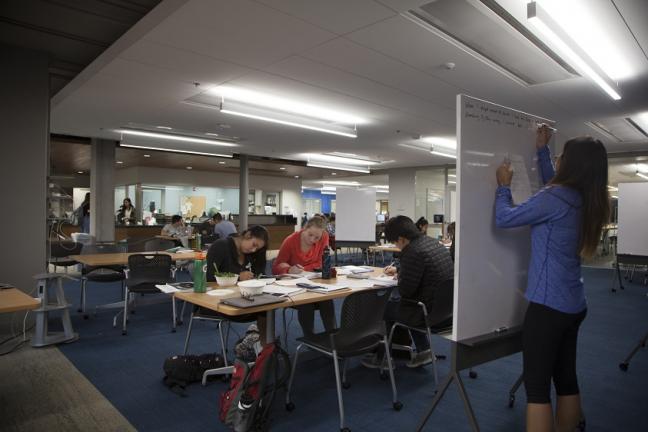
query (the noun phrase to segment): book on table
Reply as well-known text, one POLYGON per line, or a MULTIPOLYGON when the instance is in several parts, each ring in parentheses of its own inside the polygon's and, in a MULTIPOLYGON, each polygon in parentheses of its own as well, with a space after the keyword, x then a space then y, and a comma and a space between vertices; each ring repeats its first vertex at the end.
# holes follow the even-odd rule
POLYGON ((318 284, 307 282, 309 283, 298 283, 297 286, 298 287, 306 289, 308 292, 327 293, 333 292, 341 290, 348 289, 350 285, 341 283, 329 284, 318 284))

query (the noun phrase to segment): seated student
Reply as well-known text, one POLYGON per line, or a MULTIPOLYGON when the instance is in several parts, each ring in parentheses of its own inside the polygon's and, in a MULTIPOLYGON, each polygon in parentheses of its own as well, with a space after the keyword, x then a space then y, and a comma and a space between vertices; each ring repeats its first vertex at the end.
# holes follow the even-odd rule
POLYGON ((268 232, 264 226, 256 225, 249 228, 239 235, 232 236, 216 240, 210 247, 207 254, 207 264, 206 275, 207 281, 215 281, 215 272, 217 266, 219 272, 227 272, 234 273, 239 275, 239 280, 247 280, 252 279, 257 275, 264 274, 266 263, 266 253, 268 242, 268 232))
POLYGON ((220 213, 216 213, 213 217, 215 222, 214 233, 217 237, 221 239, 226 238, 231 235, 237 234, 237 229, 234 223, 230 221, 224 219, 220 213))
POLYGON ((210 218, 206 218, 199 226, 198 231, 202 236, 214 236, 214 233, 215 227, 217 223, 216 219, 216 215, 214 215, 214 216, 210 218))
POLYGON ((184 231, 184 222, 181 215, 174 215, 171 219, 171 223, 167 224, 163 227, 161 231, 161 235, 177 237, 184 231))
MULTIPOLYGON (((400 258, 400 267, 398 274, 398 294, 394 293, 387 305, 385 313, 385 319, 389 327, 396 321, 415 327, 421 327, 425 325, 422 308, 415 303, 400 301, 399 294, 401 298, 424 303, 430 311, 434 302, 434 291, 438 285, 454 276, 454 266, 448 250, 436 240, 422 234, 410 218, 401 215, 390 219, 385 226, 385 234, 387 241, 391 242, 401 249, 400 258)), ((433 361, 427 336, 418 332, 411 332, 418 353, 407 363, 407 367, 419 367, 433 361)), ((380 367, 383 360, 375 356, 362 362, 364 366, 371 367, 380 367)), ((384 270, 389 274, 396 274, 396 269, 392 266, 384 270)))
MULTIPOLYGON (((329 245, 329 237, 325 229, 325 219, 319 216, 314 216, 306 222, 303 229, 288 236, 283 242, 272 267, 273 274, 283 274, 287 273, 298 274, 304 271, 311 271, 321 268, 323 251, 329 245)), ((319 306, 320 314, 326 330, 330 331, 336 328, 335 314, 333 301, 328 300, 314 304, 303 305, 298 307, 298 319, 305 336, 312 335, 314 328, 314 317, 315 305, 319 306)))
POLYGON ((424 217, 420 217, 415 224, 416 228, 422 233, 426 235, 427 235, 427 231, 428 229, 429 223, 424 217))

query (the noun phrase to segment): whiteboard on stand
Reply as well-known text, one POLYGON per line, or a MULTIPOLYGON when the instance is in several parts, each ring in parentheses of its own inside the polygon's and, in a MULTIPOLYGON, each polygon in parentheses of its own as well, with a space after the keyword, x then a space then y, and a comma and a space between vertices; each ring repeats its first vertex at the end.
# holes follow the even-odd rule
POLYGON ((376 192, 374 188, 364 189, 346 188, 336 187, 336 227, 335 236, 336 242, 342 241, 355 242, 368 242, 375 243, 376 237, 376 192))
POLYGON ((638 182, 634 183, 620 183, 618 186, 618 222, 617 245, 617 254, 624 255, 631 255, 648 256, 648 182, 638 182))
POLYGON ((535 138, 538 123, 554 124, 551 120, 464 95, 457 95, 457 207, 455 259, 455 290, 452 340, 457 341, 490 334, 502 329, 509 329, 522 324, 527 302, 524 296, 530 255, 530 228, 496 229, 495 216, 496 169, 506 158, 511 161, 514 173, 511 187, 514 203, 520 204, 539 189, 541 182, 535 146, 535 138))

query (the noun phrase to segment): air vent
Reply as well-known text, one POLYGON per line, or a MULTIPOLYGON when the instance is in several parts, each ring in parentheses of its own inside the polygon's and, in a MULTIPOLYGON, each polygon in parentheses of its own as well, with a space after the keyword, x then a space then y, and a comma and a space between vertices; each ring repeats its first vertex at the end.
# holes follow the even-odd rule
POLYGON ((428 30, 522 85, 528 86, 569 79, 579 74, 529 31, 518 21, 493 0, 438 0, 426 4, 417 9, 408 10, 403 16, 428 30))
POLYGON ((600 133, 619 142, 626 142, 645 141, 648 135, 642 128, 629 118, 618 117, 620 118, 609 118, 584 123, 600 133))

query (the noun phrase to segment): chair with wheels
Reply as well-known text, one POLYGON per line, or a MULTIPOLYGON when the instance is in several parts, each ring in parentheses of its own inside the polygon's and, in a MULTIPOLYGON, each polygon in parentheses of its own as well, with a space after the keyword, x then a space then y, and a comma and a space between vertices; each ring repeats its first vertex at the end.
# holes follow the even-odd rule
MULTIPOLYGON (((128 256, 128 268, 126 271, 126 283, 124 289, 124 299, 123 316, 123 321, 122 334, 127 335, 127 326, 129 307, 132 303, 132 313, 136 304, 134 294, 158 294, 163 295, 154 285, 159 284, 172 283, 175 279, 175 275, 173 271, 171 255, 165 254, 137 254, 128 256)), ((173 317, 172 331, 175 332, 177 322, 176 315, 175 298, 171 297, 173 317)), ((160 298, 155 301, 146 303, 160 303, 160 298)), ((161 301, 169 299, 165 296, 161 301)))
MULTIPOLYGON (((436 360, 445 358, 445 356, 437 356, 434 351, 432 341, 432 334, 437 334, 446 332, 452 329, 454 280, 450 279, 441 283, 434 291, 434 304, 429 311, 423 302, 402 298, 399 301, 413 303, 420 307, 423 314, 425 326, 411 326, 405 323, 397 321, 392 325, 389 336, 389 343, 391 347, 395 329, 401 327, 409 331, 411 339, 411 332, 418 332, 426 335, 429 343, 432 360, 435 385, 438 385, 438 376, 436 360)), ((476 373, 471 370, 470 373, 471 378, 476 377, 476 373)))
POLYGON ((170 240, 154 238, 154 239, 147 240, 144 244, 144 251, 147 252, 164 251, 176 247, 176 243, 170 240))
MULTIPOLYGON (((80 306, 78 312, 82 312, 85 320, 89 317, 86 311, 87 287, 87 282, 108 283, 121 282, 121 292, 123 291, 125 278, 124 267, 119 265, 103 266, 90 266, 84 265, 82 269, 80 306)), ((85 255, 89 254, 116 253, 120 252, 121 248, 115 244, 92 244, 90 245, 84 245, 81 254, 85 255)), ((123 302, 119 302, 95 306, 95 316, 98 309, 103 309, 121 307, 123 302)))
POLYGON ((392 405, 394 410, 401 411, 403 404, 398 401, 391 356, 389 355, 388 342, 385 323, 383 319, 384 311, 392 289, 387 287, 354 292, 346 298, 342 306, 339 328, 332 332, 324 332, 298 338, 301 343, 296 350, 286 397, 286 409, 291 412, 295 407, 290 397, 299 355, 301 348, 307 348, 332 357, 334 367, 340 419, 340 428, 342 432, 350 431, 345 422, 342 388, 342 383, 346 381, 346 359, 373 352, 381 346, 385 348, 392 391, 392 405), (343 360, 342 375, 340 371, 339 360, 343 360))
POLYGON ((78 262, 68 257, 71 255, 77 255, 81 254, 83 244, 72 241, 52 241, 48 243, 50 253, 48 263, 57 267, 64 267, 66 274, 68 271, 68 267, 78 265, 78 262))

